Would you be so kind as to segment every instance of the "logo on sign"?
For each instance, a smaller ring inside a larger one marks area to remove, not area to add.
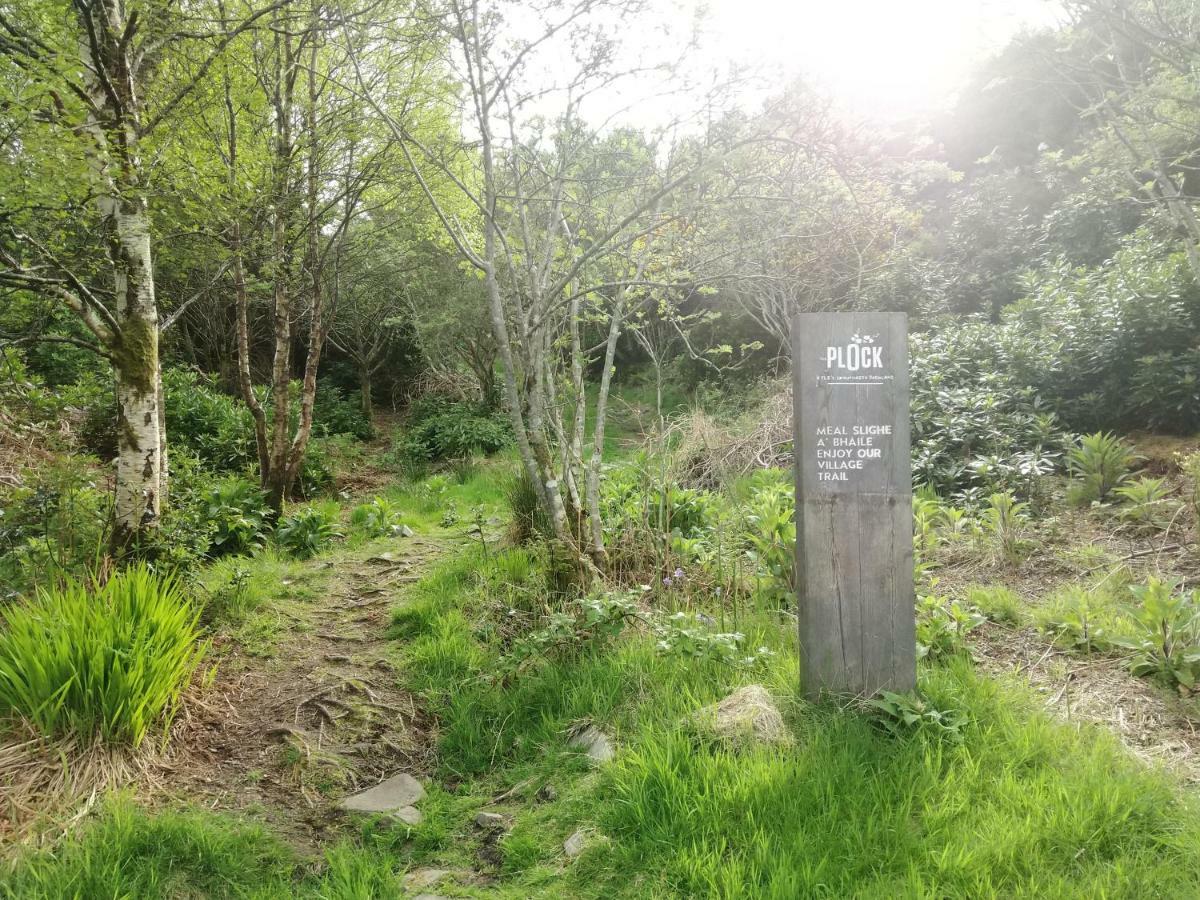
[[[851,372],[856,372],[864,370],[878,370],[883,368],[883,347],[877,344],[878,335],[863,335],[855,333],[848,344],[841,346],[827,346],[825,354],[825,368]]]

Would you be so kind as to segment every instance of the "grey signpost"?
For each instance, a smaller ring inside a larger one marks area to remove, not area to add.
[[[915,642],[907,321],[901,313],[800,313],[793,324],[794,438],[797,541],[796,554],[802,682],[805,695],[814,699],[826,694],[868,696],[883,690],[905,692],[915,685]]]

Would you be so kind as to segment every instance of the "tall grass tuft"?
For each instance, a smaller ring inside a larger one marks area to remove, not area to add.
[[[536,486],[522,466],[520,471],[507,482],[504,489],[506,502],[510,510],[509,538],[515,544],[525,544],[537,537],[547,537],[553,534],[549,518],[543,509],[539,500]]]
[[[72,580],[60,589],[39,591],[37,598],[13,605],[0,615],[0,715],[23,719],[46,736],[72,735],[82,741],[138,746],[152,728],[168,725],[184,689],[205,651],[197,625],[198,612],[187,599],[175,577],[158,574],[143,565],[124,570],[102,586]]]

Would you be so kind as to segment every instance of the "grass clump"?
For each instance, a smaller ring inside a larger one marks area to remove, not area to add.
[[[41,590],[35,599],[16,604],[3,612],[0,630],[0,714],[27,721],[45,736],[74,735],[84,740],[139,745],[153,727],[167,725],[181,694],[204,653],[197,624],[197,613],[174,578],[156,573],[144,565],[127,569],[100,586],[72,580],[60,589]]]
[[[1025,602],[1016,592],[1002,585],[978,586],[970,586],[966,592],[966,602],[977,609],[993,622],[1009,626],[1019,626],[1026,618]]]

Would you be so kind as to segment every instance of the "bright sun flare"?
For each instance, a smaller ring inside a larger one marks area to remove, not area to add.
[[[1021,28],[1053,24],[1059,11],[1053,0],[865,0],[851,3],[830,4],[813,0],[709,0],[708,43],[730,60],[774,66],[785,76],[803,75],[858,111],[886,116],[919,112],[944,103],[955,85],[978,59],[998,50]]]

